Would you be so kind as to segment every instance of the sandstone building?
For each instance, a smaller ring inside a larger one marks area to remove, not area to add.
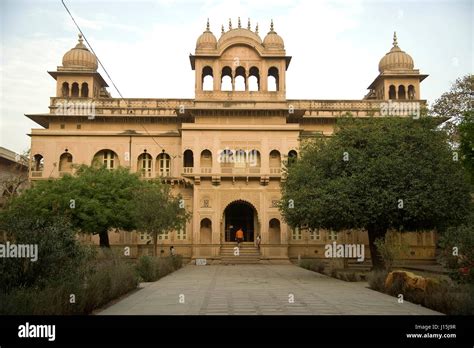
[[[98,59],[88,50],[80,36],[78,44],[64,55],[61,66],[49,73],[57,82],[55,96],[50,99],[50,113],[25,115],[42,127],[31,131],[31,180],[57,178],[74,171],[74,164],[90,164],[96,159],[112,170],[123,165],[147,178],[160,178],[184,196],[187,209],[192,212],[192,219],[184,230],[159,236],[158,244],[167,252],[169,244],[186,257],[222,261],[231,256],[236,226],[243,226],[249,261],[258,259],[273,262],[301,257],[324,257],[324,244],[335,242],[341,243],[368,243],[365,231],[348,231],[337,234],[332,231],[291,230],[284,222],[277,207],[280,196],[280,182],[285,179],[282,169],[298,157],[300,142],[307,137],[332,135],[336,117],[349,113],[356,117],[381,117],[381,105],[389,100],[401,103],[423,102],[420,95],[420,82],[427,76],[414,69],[413,59],[399,47],[395,36],[391,50],[380,60],[378,75],[370,85],[368,94],[362,100],[302,100],[286,98],[286,75],[290,68],[291,56],[287,55],[282,37],[274,30],[273,22],[262,40],[257,28],[252,31],[250,24],[242,26],[239,20],[235,28],[222,29],[219,39],[210,31],[209,23],[197,40],[194,54],[190,55],[190,68],[195,71],[195,99],[158,99],[112,98],[107,89],[108,85],[98,70]],[[421,260],[432,259],[434,255],[435,235],[431,232],[407,234],[406,239],[410,246],[410,257]],[[111,245],[131,245],[134,255],[147,253],[149,237],[140,233],[110,232]],[[257,251],[252,246],[257,234],[262,238],[261,251]]]

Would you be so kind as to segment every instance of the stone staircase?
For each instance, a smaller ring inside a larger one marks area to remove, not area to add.
[[[221,258],[221,264],[256,264],[260,263],[260,253],[257,247],[252,243],[242,243],[239,252],[238,256],[234,255],[234,249],[236,246],[236,244],[225,244],[221,246],[220,254]]]

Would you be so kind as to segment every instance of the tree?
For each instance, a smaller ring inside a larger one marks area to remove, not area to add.
[[[458,125],[462,120],[465,113],[473,109],[474,83],[474,75],[469,74],[457,79],[452,85],[449,91],[442,94],[433,104],[430,111],[431,116],[449,118],[440,127],[448,133],[451,143],[456,146],[459,141],[459,136]]]
[[[175,231],[185,227],[186,222],[190,219],[190,214],[185,210],[184,201],[181,196],[174,197],[171,193],[169,185],[163,185],[158,181],[149,181],[141,188],[134,193],[134,208],[132,214],[137,224],[138,229],[151,235],[153,239],[153,255],[156,256],[156,250],[158,235],[164,233],[171,231]]]
[[[0,207],[4,205],[7,201],[16,196],[20,194],[22,190],[28,186],[29,150],[20,155],[17,155],[14,162],[9,167],[0,177],[0,194],[1,196]]]
[[[359,119],[347,117],[338,120],[334,136],[328,139],[316,138],[303,144],[300,159],[288,168],[287,179],[282,185],[282,199],[280,208],[285,219],[290,226],[302,226],[331,229],[337,231],[354,228],[367,229],[373,268],[383,268],[383,263],[375,245],[375,240],[384,237],[388,229],[396,229],[401,231],[435,229],[443,232],[448,226],[461,224],[470,210],[470,195],[466,175],[459,161],[454,161],[445,133],[436,130],[436,122],[430,118],[422,118],[418,120],[399,118],[381,118]]]
[[[457,79],[452,85],[450,90],[442,94],[434,103],[431,108],[431,116],[450,117],[459,117],[471,109],[473,105],[472,99],[474,92],[474,75],[469,74]]]
[[[469,110],[464,114],[464,118],[459,126],[460,142],[459,150],[461,151],[462,162],[469,173],[471,178],[471,181],[474,185],[474,110]]]
[[[74,176],[67,175],[60,179],[35,182],[32,188],[27,190],[21,195],[9,203],[3,213],[10,216],[25,214],[52,221],[56,220],[60,215],[68,218],[76,230],[84,233],[99,234],[101,247],[109,247],[108,230],[112,228],[119,228],[130,231],[136,227],[136,222],[133,218],[132,214],[134,203],[134,191],[145,185],[137,174],[132,174],[125,168],[120,168],[109,170],[103,167],[95,168],[81,165]]]

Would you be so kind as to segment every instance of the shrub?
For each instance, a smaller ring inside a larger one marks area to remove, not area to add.
[[[355,273],[356,272],[348,272],[350,273],[345,273],[345,280],[350,282],[354,282],[358,281],[358,279]]]
[[[326,266],[324,262],[320,260],[303,259],[299,261],[299,266],[301,267],[315,272],[324,273],[325,267]]]
[[[66,220],[59,218],[55,221],[49,220],[35,219],[24,215],[21,219],[5,219],[2,223],[1,229],[6,232],[7,238],[11,243],[22,244],[36,244],[38,248],[38,258],[35,262],[22,258],[0,258],[0,291],[8,292],[18,287],[34,287],[40,290],[50,284],[61,284],[72,279],[82,278],[83,265],[93,258],[94,254],[93,249],[80,243],[76,237],[76,233]]]
[[[146,282],[150,282],[155,280],[157,279],[157,275],[156,264],[153,259],[152,257],[145,255],[139,258],[136,268],[138,273],[142,280]]]
[[[449,228],[440,238],[439,244],[442,250],[440,256],[440,260],[449,271],[449,276],[454,280],[460,283],[467,283],[474,284],[474,216],[471,216],[469,221],[467,224],[454,228]],[[453,248],[458,248],[455,253]]]
[[[0,314],[7,315],[53,315],[86,314],[135,288],[138,284],[137,276],[132,265],[116,257],[102,261],[88,264],[82,272],[86,273],[86,277],[75,279],[70,279],[61,284],[49,284],[43,288],[33,287],[21,287],[8,292],[0,293]],[[75,303],[70,302],[72,293],[75,297]]]
[[[182,267],[182,257],[180,254],[175,256],[161,257],[156,257],[144,256],[140,257],[137,263],[136,268],[138,273],[142,280],[148,282],[155,281],[178,269]]]
[[[368,274],[368,279],[369,287],[374,290],[382,292],[385,292],[385,280],[387,276],[388,273],[386,271],[376,270],[378,271],[373,271]]]
[[[391,270],[395,260],[399,259],[406,255],[408,251],[408,244],[404,243],[402,238],[402,242],[399,242],[399,237],[397,233],[393,231],[389,231],[385,236],[385,238],[380,238],[376,239],[374,243],[384,262],[386,270],[389,271]]]

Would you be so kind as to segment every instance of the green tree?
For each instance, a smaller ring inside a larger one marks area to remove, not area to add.
[[[117,228],[128,230],[136,229],[136,222],[133,218],[132,214],[134,203],[134,191],[145,185],[137,174],[132,174],[125,168],[118,168],[110,171],[103,167],[95,168],[81,165],[74,176],[67,175],[60,179],[36,182],[31,189],[26,190],[23,194],[10,202],[3,213],[11,217],[25,214],[52,221],[56,220],[60,216],[66,216],[76,230],[83,233],[99,234],[101,247],[109,247],[108,229]]]
[[[450,118],[462,116],[465,112],[471,110],[473,106],[472,97],[474,90],[474,75],[469,74],[457,79],[452,85],[449,91],[442,94],[432,105],[430,114],[433,116],[448,117]]]
[[[169,186],[161,184],[159,181],[149,181],[141,188],[134,193],[134,208],[132,212],[132,216],[137,223],[137,228],[142,231],[150,234],[153,239],[153,255],[156,256],[156,250],[158,235],[164,233],[178,230],[185,227],[186,222],[190,219],[190,214],[185,210],[184,201],[180,195],[173,196]]]
[[[464,114],[464,118],[459,126],[460,142],[459,150],[461,151],[461,156],[462,162],[469,173],[471,178],[471,183],[474,183],[474,110],[469,110]]]
[[[398,118],[380,118],[358,119],[348,117],[339,119],[334,136],[328,139],[313,139],[303,144],[300,159],[288,168],[287,179],[282,185],[282,199],[280,208],[285,219],[290,226],[302,226],[339,230],[355,228],[362,228],[368,230],[369,244],[374,269],[385,267],[374,242],[377,238],[384,238],[388,228],[402,231],[434,228],[443,231],[449,226],[462,223],[469,210],[470,198],[465,172],[459,162],[454,160],[444,132],[436,131],[436,122],[430,118],[422,118],[418,120]]]
[[[449,91],[442,94],[433,104],[430,110],[430,115],[438,117],[449,118],[441,126],[447,133],[452,144],[456,146],[460,137],[458,125],[462,121],[465,114],[473,109],[474,81],[474,75],[469,74],[457,79],[452,85]]]

